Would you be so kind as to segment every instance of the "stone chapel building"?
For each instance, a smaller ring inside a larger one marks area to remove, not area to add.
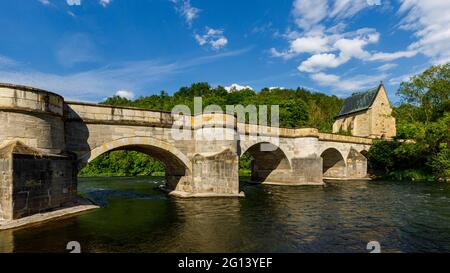
[[[396,124],[395,119],[392,115],[392,109],[390,105],[384,85],[382,83],[377,87],[364,92],[357,93],[346,99],[340,111],[335,118],[335,121],[333,125],[333,133],[338,133],[344,131],[350,132],[354,136],[377,138],[393,138],[396,134]]]

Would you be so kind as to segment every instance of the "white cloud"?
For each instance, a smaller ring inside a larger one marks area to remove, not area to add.
[[[342,79],[340,76],[332,74],[327,74],[322,72],[318,72],[320,73],[311,74],[310,78],[321,86],[328,87],[335,91],[340,91],[343,93],[338,93],[339,95],[344,96],[348,95],[348,91],[352,91],[359,90],[366,88],[372,87],[379,83],[381,80],[385,79],[387,75],[384,74],[372,76],[364,75],[357,75],[347,79]]]
[[[82,33],[77,33],[72,35],[62,38],[59,43],[58,47],[59,47],[56,51],[56,58],[60,64],[66,67],[71,67],[78,64],[85,63],[92,63],[98,61],[99,59],[95,45],[91,38],[87,35]]]
[[[0,65],[0,82],[4,82],[27,85],[52,91],[64,96],[68,100],[97,101],[105,97],[111,96],[115,90],[143,90],[158,82],[167,81],[171,77],[179,73],[183,73],[188,69],[216,61],[220,59],[240,55],[248,51],[250,47],[238,50],[224,52],[206,56],[169,63],[164,63],[152,60],[135,61],[114,63],[104,67],[68,74],[48,73],[37,71],[24,64],[11,67],[4,67]]]
[[[349,61],[354,58],[366,61],[391,61],[400,58],[407,58],[415,56],[418,51],[414,49],[410,49],[396,52],[371,52],[366,49],[368,45],[377,43],[380,39],[380,35],[374,28],[360,28],[355,31],[343,32],[346,27],[344,19],[350,18],[367,7],[380,5],[379,1],[353,0],[337,0],[333,2],[325,0],[296,0],[293,4],[292,13],[294,17],[296,24],[300,29],[300,31],[292,30],[288,30],[284,37],[289,43],[289,48],[285,50],[280,51],[274,48],[269,49],[272,57],[279,57],[285,59],[290,59],[304,53],[312,54],[300,63],[298,67],[299,71],[303,72],[314,73],[330,68],[335,68]],[[327,29],[323,24],[330,20],[339,20],[339,23]]]
[[[70,6],[72,6],[77,5],[77,6],[81,5],[81,0],[66,0],[66,3]]]
[[[372,42],[371,39],[367,39],[361,38],[350,39],[342,38],[343,39],[339,39],[334,45],[334,49],[335,48],[340,51],[340,55],[342,59],[348,60],[353,57],[361,59],[365,59],[369,57],[370,55],[366,50],[365,52],[364,48],[367,44]]]
[[[216,49],[218,49],[224,46],[228,43],[228,40],[224,37],[220,37],[219,39],[211,41],[211,46]]]
[[[186,22],[189,26],[191,26],[194,19],[197,18],[199,13],[200,13],[200,9],[194,7],[190,5],[190,0],[171,0],[171,1],[175,6],[176,11],[179,13],[183,16]]]
[[[298,55],[302,53],[318,53],[325,52],[330,50],[328,43],[328,37],[324,36],[316,35],[318,36],[310,36],[300,37],[296,38],[290,42],[290,47],[288,50],[280,52],[273,48],[270,49],[271,55],[274,57],[280,57],[284,59],[289,59]]]
[[[297,55],[289,51],[287,51],[281,52],[274,48],[271,48],[269,51],[271,56],[274,57],[279,57],[285,59],[289,59]]]
[[[114,94],[117,96],[128,99],[129,100],[133,100],[135,96],[135,94],[131,91],[123,90],[119,90]]]
[[[367,0],[367,4],[371,6],[377,5],[377,6],[381,5],[381,0]]]
[[[50,3],[50,1],[48,0],[38,0],[41,4],[45,5],[49,5]]]
[[[398,66],[397,64],[393,63],[388,63],[383,65],[382,65],[377,68],[378,71],[383,72],[390,70]]]
[[[18,65],[19,64],[15,61],[7,57],[0,55],[0,68],[5,67],[9,67]]]
[[[336,75],[331,74],[327,74],[320,72],[321,73],[312,74],[311,77],[314,81],[318,82],[321,85],[326,85],[324,86],[334,85],[338,83],[340,79],[340,77]]]
[[[333,6],[329,15],[331,17],[337,17],[335,18],[340,19],[347,18],[353,16],[360,11],[365,8],[369,6],[368,0],[335,0]]]
[[[328,37],[328,41],[337,40],[331,45],[325,46],[333,53],[322,53],[313,55],[299,65],[298,69],[302,72],[317,72],[327,68],[335,68],[349,61],[350,59],[355,58],[366,60],[372,55],[363,48],[370,43],[375,43],[379,40],[379,35],[374,29],[360,29],[353,33],[347,33],[340,35],[335,35]]]
[[[323,36],[313,36],[309,37],[304,37],[298,38],[292,41],[291,46],[292,51],[296,53],[304,53],[302,52],[315,53],[324,52],[328,50],[329,50],[329,48],[327,44],[328,40],[327,37]]]
[[[297,26],[307,31],[311,29],[315,25],[324,19],[327,15],[328,9],[328,5],[327,0],[295,0],[293,3],[293,8],[292,13],[294,17]]]
[[[427,67],[425,66],[426,67],[416,69],[412,72],[400,75],[389,79],[389,83],[393,85],[397,85],[403,82],[405,82],[409,81],[411,77],[421,74]]]
[[[369,60],[376,61],[391,61],[400,58],[407,58],[415,56],[418,52],[414,50],[409,50],[411,51],[401,51],[389,53],[384,53],[382,52],[378,53],[374,53],[369,59]]]
[[[380,35],[375,29],[363,28],[349,32],[344,32],[347,27],[347,20],[367,8],[383,8],[380,0],[294,0],[291,13],[298,29],[288,29],[282,37],[288,41],[288,47],[284,50],[270,49],[270,54],[274,57],[290,59],[305,53],[310,54],[299,63],[298,71],[311,73],[310,77],[321,85],[330,87],[336,90],[340,88],[344,90],[355,89],[380,80],[384,74],[376,77],[364,75],[359,75],[343,80],[340,76],[323,72],[324,70],[338,67],[353,59],[374,62],[389,62],[401,58],[411,58],[419,54],[423,54],[429,58],[431,63],[443,63],[450,62],[450,1],[442,0],[402,0],[397,15],[401,20],[399,24],[400,29],[412,32],[416,40],[404,49],[392,52],[386,52],[370,50],[369,46],[377,43],[380,39]],[[398,66],[392,63],[387,63],[375,69],[380,72],[384,72]],[[406,78],[402,76],[390,79],[390,83],[398,83]],[[389,7],[389,3],[383,1],[384,8]]]
[[[308,31],[317,27],[324,19],[342,20],[353,16],[362,10],[373,5],[374,0],[371,1],[367,0],[337,0],[333,1],[321,0],[295,0],[293,3],[292,13],[297,26],[305,31]]]
[[[252,87],[247,85],[248,86],[243,86],[236,83],[234,83],[229,86],[225,86],[224,88],[229,92],[233,92],[240,91],[246,89],[254,90],[253,89]]]
[[[410,45],[409,50],[416,50],[431,58],[432,62],[437,63],[445,63],[450,61],[450,1],[444,0],[429,0],[425,1],[421,0],[410,0],[402,2],[399,10],[399,14],[404,16],[400,24],[400,28],[413,31],[418,40]]]
[[[409,78],[413,75],[409,74],[405,74],[403,75],[402,75],[389,79],[389,83],[393,85],[397,85],[401,83],[401,82],[405,82],[409,80]]]
[[[195,34],[195,38],[198,44],[202,46],[205,45],[210,45],[212,48],[217,50],[227,45],[228,41],[228,40],[223,34],[223,30],[206,27],[206,31],[203,35]]]
[[[113,1],[111,0],[99,0],[100,6],[101,4],[104,8],[105,7],[111,3]]]
[[[349,60],[346,58],[337,57],[335,54],[330,53],[326,53],[324,54],[317,54],[310,57],[306,60],[301,63],[298,67],[298,70],[302,72],[316,72],[322,70],[326,68],[335,68]]]

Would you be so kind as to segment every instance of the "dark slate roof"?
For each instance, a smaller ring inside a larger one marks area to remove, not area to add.
[[[346,99],[345,100],[343,105],[340,111],[337,115],[336,117],[339,117],[353,113],[361,111],[366,110],[372,105],[382,85],[381,83],[379,86],[368,90],[367,91],[358,93]]]

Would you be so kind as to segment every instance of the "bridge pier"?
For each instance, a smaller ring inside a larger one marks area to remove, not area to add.
[[[238,156],[228,149],[217,154],[196,154],[192,159],[192,175],[188,176],[176,176],[170,175],[166,176],[166,183],[164,189],[171,195],[182,197],[231,197],[236,196],[240,197],[244,195],[239,190],[238,163]]]
[[[293,154],[291,161],[292,170],[294,179],[300,184],[323,185],[322,158],[317,155],[317,151],[319,144],[319,138],[313,134],[309,134],[304,137],[294,139]]]
[[[280,185],[323,185],[321,166],[322,166],[322,161],[320,157],[309,157],[305,158],[295,158],[291,159],[291,167],[288,169],[283,168],[269,169],[258,169],[252,166],[252,170],[251,181],[267,184]]]
[[[44,154],[39,151],[29,147],[18,141],[15,141],[3,147],[0,151],[0,177],[1,181],[0,190],[0,220],[12,220],[35,214],[44,212],[70,204],[74,202],[77,196],[77,186],[76,167],[74,157],[60,155]]]
[[[366,178],[367,176],[367,158],[356,150],[352,148],[350,151],[346,161],[347,166],[346,173],[346,177],[350,179]]]
[[[315,144],[318,142],[318,138],[313,138],[295,139],[295,145],[291,146],[283,145],[276,145],[269,142],[262,142],[253,145],[245,151],[252,157],[251,173],[251,181],[265,184],[284,185],[322,185],[322,161],[321,157],[317,157],[314,151]],[[278,146],[288,146],[284,150]]]
[[[194,191],[193,196],[244,196],[239,191],[238,162],[238,156],[229,149],[228,149],[216,154],[196,154],[193,158],[193,185]]]
[[[190,154],[190,160],[192,167],[190,170],[191,175],[182,178],[182,183],[179,182],[173,183],[171,177],[167,177],[166,188],[171,195],[183,197],[243,196],[239,191],[238,165],[239,161],[236,150],[236,134],[234,126],[235,117],[222,114],[210,114],[209,113],[194,116],[194,127],[192,131],[194,141],[192,143],[193,148]]]

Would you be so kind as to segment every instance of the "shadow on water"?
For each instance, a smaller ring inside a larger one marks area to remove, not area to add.
[[[325,187],[317,186],[277,186],[248,184],[242,179],[241,188],[246,194],[246,198],[185,199],[168,197],[156,188],[164,181],[159,177],[137,177],[133,178],[80,178],[79,193],[101,204],[103,208],[69,218],[37,227],[4,232],[0,232],[0,252],[64,252],[68,241],[79,241],[84,252],[366,252],[366,244],[373,239],[380,242],[382,252],[429,252],[450,251],[450,185],[445,184],[369,181],[328,181]]]

